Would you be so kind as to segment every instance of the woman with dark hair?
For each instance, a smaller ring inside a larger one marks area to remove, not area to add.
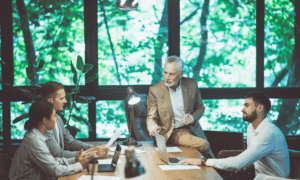
[[[20,146],[16,152],[10,169],[9,176],[10,180],[18,180],[33,179],[37,180],[56,179],[61,176],[73,174],[87,167],[88,162],[90,157],[91,157],[96,153],[91,149],[84,152],[82,150],[77,154],[75,158],[54,158],[50,152],[48,147],[46,143],[46,137],[43,136],[45,132],[54,128],[56,121],[55,111],[52,104],[48,102],[44,101],[37,101],[30,106],[29,113],[29,120],[25,123],[24,127],[27,131],[24,137]]]

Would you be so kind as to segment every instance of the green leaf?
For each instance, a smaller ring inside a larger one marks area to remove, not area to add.
[[[93,81],[98,77],[98,73],[95,73],[95,74],[88,78],[88,79],[84,82],[89,83]]]
[[[84,103],[88,103],[88,101],[85,97],[81,96],[80,96],[76,98],[76,102]]]
[[[30,65],[27,67],[26,68],[27,77],[30,79],[33,84],[34,82],[34,73],[33,66]]]
[[[92,96],[78,96],[76,99],[77,102],[80,102],[82,99],[84,102],[85,103],[90,103],[88,102],[96,99],[96,98]]]
[[[84,67],[84,65],[82,57],[79,55],[77,57],[77,69],[81,71]]]
[[[85,64],[83,70],[82,68],[82,73],[86,73],[91,70],[94,66],[93,64]]]
[[[70,95],[67,91],[66,93],[66,97],[67,103],[64,104],[64,106],[70,109],[72,101],[72,98],[71,93]]]
[[[76,103],[73,104],[75,109],[79,112],[80,112],[80,109],[78,108]]]
[[[81,122],[83,122],[89,127],[89,131],[92,131],[92,128],[90,123],[85,119],[84,118],[73,115],[70,116],[77,120]]]
[[[24,101],[20,104],[25,104],[34,103],[36,101]]]
[[[74,137],[76,136],[77,132],[80,132],[80,129],[79,129],[74,126],[69,126],[65,127],[69,130],[70,134]]]
[[[74,75],[73,76],[73,81],[76,86],[77,84],[77,72],[71,60],[71,71],[72,71]]]
[[[22,114],[22,115],[18,117],[13,120],[13,124],[14,124],[23,120],[24,119],[29,117],[29,115],[27,112],[26,114]]]
[[[37,72],[41,71],[45,63],[45,61],[44,60],[40,60],[39,64],[36,70],[36,72]]]
[[[19,88],[18,89],[22,91],[25,95],[26,96],[31,99],[35,100],[37,96],[36,94],[29,91],[25,89]]]
[[[0,84],[4,84],[8,86],[10,86],[10,84],[3,81],[0,81]]]

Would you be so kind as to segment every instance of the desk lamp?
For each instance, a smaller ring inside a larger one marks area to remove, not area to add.
[[[128,95],[127,97],[127,101],[129,105],[133,105],[137,104],[140,100],[140,98],[137,93],[136,94],[132,87],[128,87],[126,90]],[[139,146],[137,142],[136,142],[134,138],[131,137],[132,127],[130,119],[129,120],[129,136],[123,143],[123,145],[129,146],[133,145],[134,146]]]

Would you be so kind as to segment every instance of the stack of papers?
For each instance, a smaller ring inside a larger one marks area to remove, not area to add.
[[[200,167],[192,165],[159,165],[159,167],[163,170],[174,170],[189,169],[200,169]]]
[[[96,180],[120,180],[123,178],[121,177],[107,176],[93,176],[93,179]],[[91,180],[91,175],[82,175],[81,177],[76,180]]]
[[[166,147],[167,152],[184,152],[182,150],[177,147]],[[157,150],[158,150],[158,148],[154,148]]]

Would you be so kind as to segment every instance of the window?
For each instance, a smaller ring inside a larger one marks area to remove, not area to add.
[[[22,139],[24,136],[26,132],[25,128],[24,130],[24,126],[25,122],[30,118],[26,118],[21,121],[17,122],[18,123],[13,123],[13,122],[15,119],[23,114],[29,113],[30,104],[24,104],[24,103],[20,101],[18,102],[11,102],[11,139]]]
[[[117,127],[121,132],[121,136],[119,137],[123,138],[128,136],[128,129],[125,112],[124,102],[122,101],[97,101],[96,106],[97,111],[96,112],[96,134],[97,138],[111,138]]]
[[[279,3],[275,0],[266,0],[265,17],[265,45],[264,74],[265,80],[264,87],[292,87],[299,86],[292,80],[297,78],[290,75],[289,71],[292,67],[292,61],[295,42],[294,19],[295,14],[294,7],[293,3],[288,0],[283,0]]]
[[[255,87],[256,83],[256,23],[255,18],[256,8],[255,3],[247,1],[233,1],[223,0],[219,1],[195,0],[181,0],[180,3],[180,54],[185,63],[184,73],[187,77],[196,78],[199,87],[214,87],[218,88],[225,87]]]
[[[74,85],[72,79],[73,75],[71,70],[70,61],[76,62],[77,55],[84,57],[84,53],[85,47],[84,40],[83,1],[31,1],[25,0],[23,1],[13,1],[13,32],[14,36],[13,40],[14,52],[14,84],[17,86],[23,86],[32,84],[26,75],[26,68],[29,64],[33,63],[35,67],[38,67],[42,59],[45,63],[44,66],[37,74],[35,78],[35,84],[58,80],[65,85]]]
[[[166,0],[157,0],[154,5],[142,10],[139,8],[135,11],[121,11],[114,7],[115,1],[108,3],[103,2],[103,0],[99,0],[98,17],[98,53],[99,81],[99,85],[131,85],[154,84],[162,79],[162,60],[166,59],[168,51],[168,12]]]

